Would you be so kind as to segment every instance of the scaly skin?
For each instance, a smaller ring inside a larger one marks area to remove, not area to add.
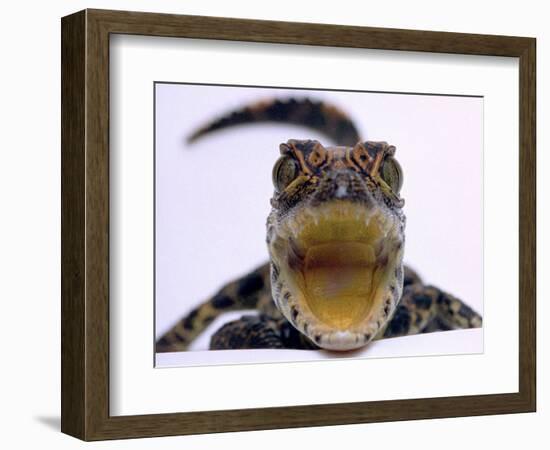
[[[194,133],[189,140],[194,140],[211,132],[243,123],[266,121],[300,124],[321,131],[332,140],[345,146],[324,146],[316,141],[291,140],[281,146],[281,157],[274,166],[275,191],[271,201],[272,209],[267,222],[267,243],[271,261],[241,278],[227,284],[211,298],[194,309],[157,341],[156,350],[160,352],[184,351],[197,335],[222,312],[243,309],[257,309],[260,314],[244,316],[221,327],[211,338],[211,349],[278,348],[348,350],[361,347],[376,339],[460,328],[482,327],[482,319],[476,312],[451,295],[433,286],[424,285],[416,273],[403,264],[405,219],[402,209],[404,203],[399,194],[402,181],[401,171],[394,157],[396,148],[384,142],[361,142],[355,126],[343,112],[333,106],[318,102],[291,99],[286,101],[260,102],[221,118]]]

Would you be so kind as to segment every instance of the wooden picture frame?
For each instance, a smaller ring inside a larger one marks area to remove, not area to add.
[[[62,18],[62,431],[84,440],[92,440],[236,431],[509,413],[535,411],[536,403],[536,262],[535,59],[536,40],[532,38],[267,21],[98,10],[86,10]],[[128,34],[322,46],[514,57],[519,58],[519,194],[519,392],[498,394],[333,404],[127,416],[109,416],[109,38],[110,34]]]

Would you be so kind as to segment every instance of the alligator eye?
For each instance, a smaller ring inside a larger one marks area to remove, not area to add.
[[[382,169],[381,174],[382,179],[387,183],[394,193],[398,194],[401,189],[403,182],[403,173],[401,168],[398,162],[392,156],[388,156],[384,162]]]
[[[298,175],[298,166],[295,160],[290,157],[285,155],[279,158],[275,164],[273,170],[273,175],[272,173],[274,188],[279,192],[283,191]]]

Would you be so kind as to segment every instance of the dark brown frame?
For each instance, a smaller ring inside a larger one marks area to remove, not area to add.
[[[536,40],[532,38],[281,22],[99,10],[86,10],[62,18],[62,431],[85,440],[91,440],[219,432],[481,415],[535,411],[536,405],[536,260],[536,183],[535,76]],[[109,415],[109,59],[109,35],[113,33],[325,46],[519,57],[520,99],[518,109],[520,119],[519,160],[520,164],[519,211],[519,392],[501,394],[251,409],[113,417]]]

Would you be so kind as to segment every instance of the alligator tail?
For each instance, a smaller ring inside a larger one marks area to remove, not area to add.
[[[314,101],[307,98],[301,99],[290,98],[285,100],[273,100],[261,101],[237,110],[220,117],[212,122],[197,130],[187,138],[189,143],[193,142],[212,132],[238,125],[266,122],[283,123],[298,125],[318,131],[330,139],[337,145],[352,146],[361,140],[359,133],[354,123],[345,113],[335,106],[321,101]]]

